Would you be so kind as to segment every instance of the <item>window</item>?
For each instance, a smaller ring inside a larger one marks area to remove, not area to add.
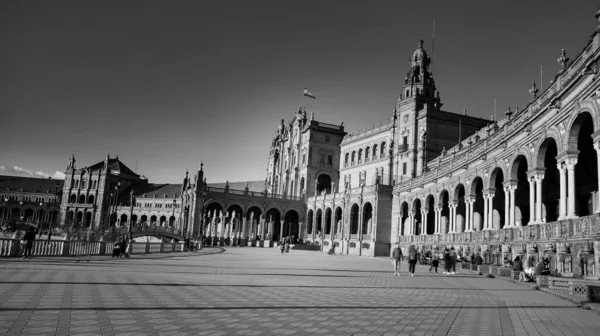
[[[378,150],[378,146],[375,144],[373,147],[373,159],[376,159],[377,157]]]
[[[332,165],[333,163],[333,157],[332,155],[328,155],[328,162],[327,160],[328,165]]]
[[[345,156],[345,167],[347,167],[349,163],[349,153],[346,153]]]
[[[82,189],[85,189],[87,185],[87,180],[82,180],[82,184],[81,182],[82,186]]]
[[[402,168],[403,172],[403,175],[406,175],[407,173],[407,164],[405,161],[403,164],[403,170]]]
[[[96,189],[97,187],[97,180],[93,180],[92,183],[92,189]]]
[[[386,157],[385,156],[386,143],[384,141],[381,145],[381,149],[380,156],[382,158]]]
[[[363,150],[361,149],[359,149],[358,154],[358,163],[361,163],[362,161]]]
[[[365,161],[368,161],[369,160],[370,152],[370,147],[367,147],[365,150]]]
[[[403,144],[408,144],[408,136],[404,136],[403,139]]]
[[[408,94],[410,93],[409,89],[406,90],[406,95],[405,95],[407,99],[410,95]]]
[[[354,165],[356,160],[356,151],[353,151],[352,154],[352,165]]]
[[[302,164],[305,165],[306,163],[306,153],[303,153],[302,158]]]
[[[325,154],[320,154],[320,159],[319,163],[322,164],[326,163],[325,162]]]
[[[330,142],[330,136],[328,135],[325,136],[325,141],[328,142]]]

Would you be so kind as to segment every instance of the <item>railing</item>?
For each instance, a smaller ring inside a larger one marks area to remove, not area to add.
[[[66,257],[80,255],[111,255],[115,243],[111,242],[91,241],[93,242],[83,241],[55,240],[34,240],[31,252],[32,256],[62,256]],[[131,253],[136,254],[179,252],[183,251],[184,243],[161,243],[139,242],[132,242]],[[4,238],[0,238],[0,257],[17,257],[23,255],[24,247],[20,243],[20,239]]]
[[[226,188],[207,187],[206,191],[211,192],[222,193],[226,193],[234,195],[246,196],[257,197],[264,197],[268,198],[288,200],[297,201],[303,201],[305,197],[301,196],[294,196],[278,194],[269,193],[252,191],[244,190],[238,190]],[[328,166],[332,166],[327,164]]]

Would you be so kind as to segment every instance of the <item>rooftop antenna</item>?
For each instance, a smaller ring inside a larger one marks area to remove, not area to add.
[[[431,59],[433,60],[434,51],[435,37],[435,18],[433,18],[433,29],[432,42]]]
[[[135,166],[135,171],[133,172],[137,173],[138,166],[138,162],[136,159]]]
[[[461,140],[462,134],[461,135],[462,131],[462,119],[459,119],[459,137],[458,141],[460,144]]]

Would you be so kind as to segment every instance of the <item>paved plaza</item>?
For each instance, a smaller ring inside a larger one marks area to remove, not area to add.
[[[600,317],[558,297],[500,279],[488,279],[469,273],[447,276],[429,273],[426,267],[418,266],[415,277],[407,277],[407,264],[403,263],[402,275],[394,278],[389,260],[346,256],[330,256],[321,252],[295,251],[282,256],[277,249],[245,248],[207,248],[202,255],[187,254],[126,259],[94,258],[88,263],[65,258],[41,258],[29,260],[0,259],[0,334],[25,335],[598,335],[600,331]]]

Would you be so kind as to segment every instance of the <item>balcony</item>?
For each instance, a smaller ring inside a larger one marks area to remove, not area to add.
[[[408,145],[409,144],[405,143],[398,146],[398,152],[400,153],[407,152],[408,150]]]

